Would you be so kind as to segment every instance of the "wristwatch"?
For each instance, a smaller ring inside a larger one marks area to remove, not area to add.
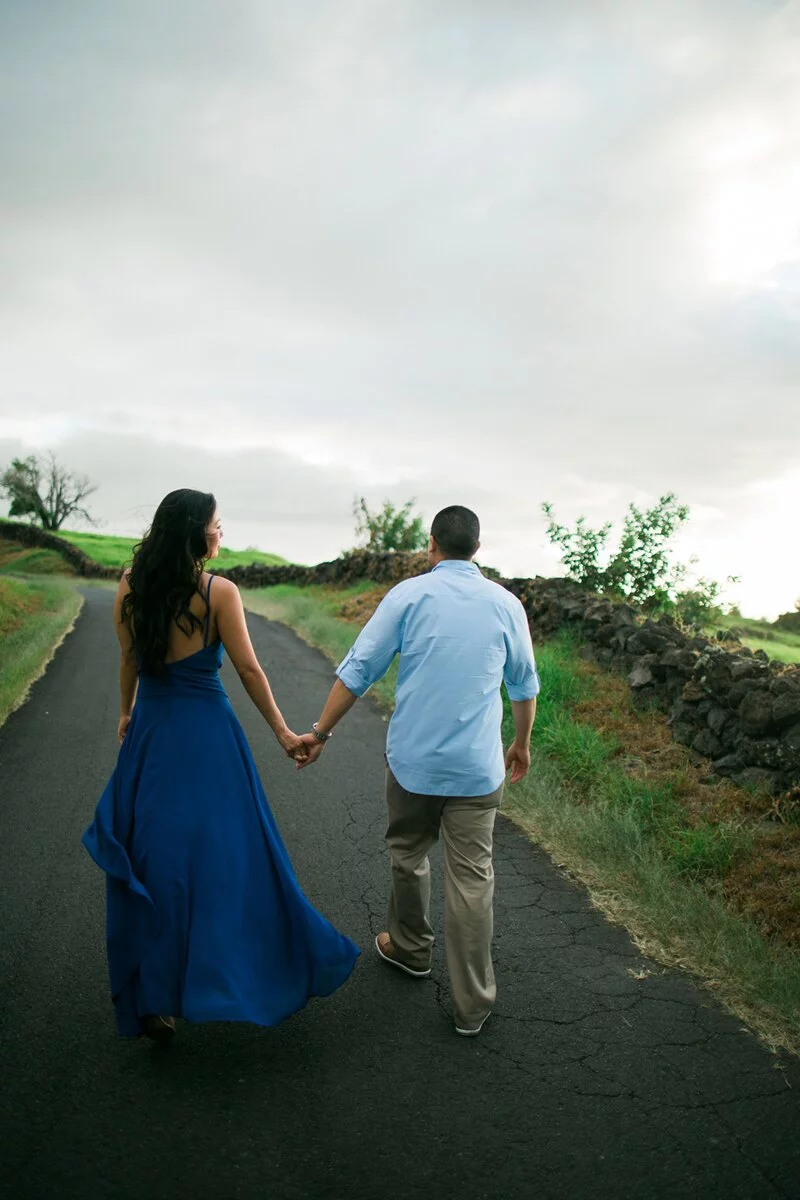
[[[311,730],[314,736],[319,742],[324,743],[328,741],[333,736],[332,731],[325,733],[319,730],[317,723],[316,722],[312,724]]]

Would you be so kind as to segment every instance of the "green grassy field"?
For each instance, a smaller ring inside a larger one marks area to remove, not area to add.
[[[533,740],[533,769],[522,783],[506,790],[503,811],[541,843],[561,865],[587,885],[599,907],[629,928],[647,954],[666,965],[678,965],[711,982],[717,996],[772,1044],[800,1052],[800,953],[779,939],[764,936],[754,921],[727,907],[721,883],[731,868],[751,852],[756,834],[746,821],[699,816],[685,800],[693,785],[688,766],[649,775],[630,771],[614,734],[600,731],[575,714],[579,706],[595,699],[603,712],[610,706],[608,680],[588,678],[576,646],[563,636],[537,649],[542,688]],[[337,590],[287,586],[243,592],[246,608],[286,623],[335,662],[342,657],[358,633],[358,624],[336,616],[344,601],[370,586]],[[369,692],[387,711],[391,710],[396,675],[391,675]],[[620,683],[615,705],[629,708],[623,720],[659,722],[656,714],[641,716],[633,711],[626,686]],[[513,727],[510,706],[505,700],[504,741],[511,741]],[[679,759],[686,753],[672,742],[661,718],[662,734]]]
[[[768,622],[737,616],[726,616],[719,620],[710,632],[715,632],[719,629],[735,629],[743,632],[742,643],[754,650],[763,649],[769,656],[777,661],[788,663],[800,662],[800,635],[776,627]]]
[[[0,578],[0,725],[24,700],[30,686],[41,674],[65,635],[71,627],[82,605],[82,598],[69,582],[53,578],[35,579]]]
[[[88,557],[105,566],[121,568],[129,563],[133,548],[139,540],[135,538],[100,534],[89,532],[60,530],[57,535],[79,547]],[[222,547],[219,556],[214,561],[212,567],[227,568],[239,565],[248,565],[254,562],[270,565],[282,565],[288,561],[279,556],[258,550],[248,549],[237,551]]]

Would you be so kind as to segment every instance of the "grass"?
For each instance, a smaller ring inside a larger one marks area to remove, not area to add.
[[[99,534],[90,532],[58,530],[58,536],[75,545],[89,557],[104,566],[119,568],[129,564],[133,549],[140,539],[136,538]],[[240,565],[249,565],[254,562],[266,565],[283,565],[288,561],[279,556],[251,548],[239,551],[232,550],[222,547],[218,557],[214,560],[213,567],[224,569]]]
[[[800,1051],[800,827],[792,813],[767,828],[766,799],[751,795],[722,780],[713,783],[672,738],[662,715],[634,711],[627,685],[579,659],[576,645],[563,635],[537,651],[542,687],[533,741],[534,767],[524,781],[506,791],[504,811],[588,887],[596,904],[611,918],[625,924],[645,954],[666,965],[682,967],[698,975],[733,1012],[749,1023],[769,1045]],[[244,593],[246,607],[292,626],[302,637],[337,661],[345,654],[369,612],[369,585],[341,590],[289,586]],[[393,681],[369,693],[387,710],[392,707]],[[513,720],[507,699],[504,703],[504,742],[513,737]],[[355,611],[361,620],[342,619]]]
[[[66,580],[53,579],[24,579],[0,577],[0,725],[25,700],[30,686],[42,673],[77,616],[82,605],[82,598]]]
[[[69,567],[58,551],[34,547],[26,548],[15,542],[0,539],[0,576],[9,573],[27,575],[64,575],[72,573]]]
[[[289,625],[310,645],[320,649],[331,661],[338,664],[352,645],[361,627],[359,622],[342,618],[340,614],[344,604],[365,594],[374,586],[367,581],[344,588],[333,589],[320,586],[299,587],[295,585],[280,585],[268,588],[241,590],[245,607],[260,615]],[[390,709],[393,705],[398,665],[395,660],[386,676],[371,689],[371,695],[384,707]]]
[[[734,629],[740,632],[741,643],[754,650],[763,649],[771,658],[784,663],[800,662],[800,634],[779,628],[768,622],[739,616],[725,615],[708,631],[713,634],[720,629]]]

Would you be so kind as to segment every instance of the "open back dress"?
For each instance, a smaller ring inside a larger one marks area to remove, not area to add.
[[[208,602],[203,649],[168,665],[164,677],[140,674],[136,702],[114,771],[98,803],[94,819],[82,842],[107,879],[107,946],[110,981],[119,1033],[131,1037],[143,1032],[142,1017],[153,1014],[172,1015],[192,1021],[242,1021],[273,1026],[304,1006],[310,997],[330,994],[349,977],[360,950],[313,907],[303,894],[271,812],[246,739],[218,674],[224,654],[221,641],[208,642],[210,606]]]

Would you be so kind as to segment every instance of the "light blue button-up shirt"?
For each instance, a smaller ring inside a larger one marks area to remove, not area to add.
[[[511,701],[534,699],[540,689],[527,617],[521,602],[503,587],[485,578],[473,562],[447,559],[426,574],[403,581],[389,591],[336,671],[341,682],[359,697],[387,671],[396,653],[400,655],[394,714],[390,722],[387,741],[387,763],[402,787],[414,793],[445,796],[480,796],[497,790],[505,774],[500,728],[502,717],[501,685],[504,681]]]

